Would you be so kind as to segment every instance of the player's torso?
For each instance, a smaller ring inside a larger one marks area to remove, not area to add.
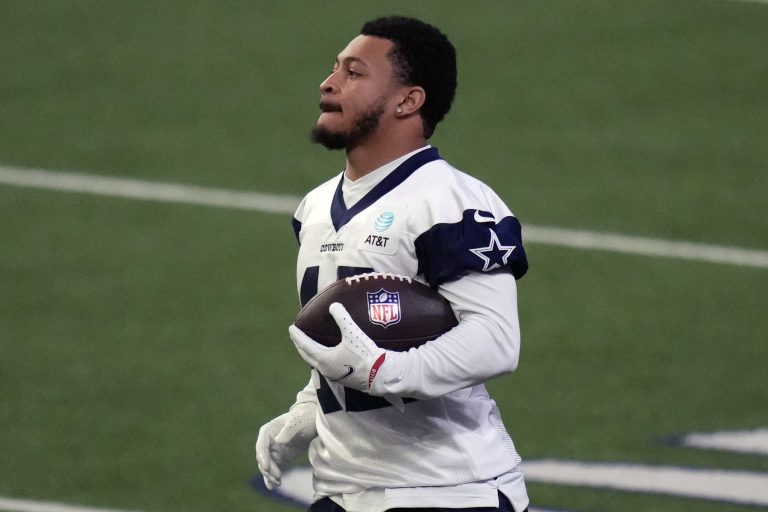
[[[396,410],[387,400],[330,382],[313,370],[313,378],[322,415],[318,416],[318,435],[309,451],[314,470],[316,491],[322,496],[373,488],[452,485],[495,476],[514,467],[520,461],[497,418],[497,411],[482,385],[458,391],[430,400],[406,399],[405,413]],[[406,180],[370,201],[361,201],[347,210],[339,207],[339,176],[309,193],[297,212],[294,226],[299,237],[300,247],[297,263],[297,281],[302,304],[337,279],[371,271],[396,273],[426,281],[426,275],[419,274],[437,260],[460,258],[463,253],[482,262],[484,253],[492,250],[512,252],[507,239],[498,242],[489,227],[487,215],[497,219],[507,218],[512,214],[492,197],[487,188],[440,160],[428,163],[411,174]],[[482,238],[469,241],[466,250],[454,241],[464,235],[466,225],[470,234],[480,233]],[[431,237],[428,244],[418,244],[426,232],[448,235]],[[447,230],[433,228],[438,226],[450,226]],[[488,246],[495,240],[500,247]]]

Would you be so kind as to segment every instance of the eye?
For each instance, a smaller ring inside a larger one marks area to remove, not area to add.
[[[347,70],[347,74],[352,78],[354,78],[362,76],[361,74],[350,68],[350,69]]]

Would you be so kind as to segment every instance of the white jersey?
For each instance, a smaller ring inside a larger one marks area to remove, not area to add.
[[[450,505],[489,506],[488,495],[473,501],[475,483],[497,479],[523,485],[517,468],[521,460],[482,381],[515,368],[519,339],[514,281],[528,270],[521,239],[520,224],[489,186],[455,169],[439,157],[435,147],[414,152],[383,169],[384,177],[348,209],[342,191],[343,175],[335,177],[309,193],[298,207],[293,223],[300,246],[297,265],[297,282],[302,304],[337,279],[371,271],[395,273],[412,277],[444,292],[459,317],[459,326],[448,334],[407,353],[391,354],[369,395],[328,381],[314,370],[311,383],[299,396],[299,401],[316,399],[320,410],[317,421],[318,436],[309,447],[316,497],[355,497],[386,490],[390,497],[386,506],[414,506],[414,495],[420,506],[444,506],[447,493],[440,497],[440,490],[459,489],[467,495],[466,501],[451,500]],[[482,279],[500,282],[506,294],[487,307],[504,327],[484,326],[464,303],[486,303]],[[406,406],[401,411],[380,395],[403,397]],[[527,496],[512,501],[526,506]],[[473,342],[479,332],[484,341]],[[463,289],[453,284],[467,282]]]

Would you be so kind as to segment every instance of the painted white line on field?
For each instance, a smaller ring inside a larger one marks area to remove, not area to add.
[[[721,450],[742,453],[747,453],[764,455],[768,455],[768,427],[747,431],[726,431],[707,433],[695,433],[689,434],[683,437],[681,442],[682,446],[698,448]]]
[[[270,213],[293,213],[300,200],[298,197],[192,186],[180,184],[155,182],[77,173],[62,172],[34,169],[25,169],[0,166],[0,183],[15,186],[63,191],[150,201],[179,203],[258,211]]]
[[[706,244],[641,237],[590,231],[523,225],[523,241],[536,243],[594,250],[600,250],[638,255],[653,256],[761,268],[768,268],[768,251],[737,248]]]
[[[0,511],[9,512],[130,512],[115,509],[93,508],[52,502],[27,500],[9,498],[0,496]]]
[[[550,484],[613,489],[624,491],[663,494],[735,503],[747,505],[768,506],[768,474],[744,471],[686,468],[670,466],[658,466],[626,464],[592,463],[550,460],[526,461],[522,467],[527,482],[542,482]]]
[[[295,196],[250,192],[167,183],[85,174],[0,166],[0,184],[126,198],[140,200],[201,205],[291,215],[301,199]],[[526,242],[592,250],[599,250],[649,256],[653,256],[768,269],[768,251],[738,248],[589,231],[557,228],[525,224],[523,237]]]

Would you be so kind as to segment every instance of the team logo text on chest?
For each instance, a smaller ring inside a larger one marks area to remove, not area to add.
[[[343,251],[344,247],[344,243],[328,243],[320,245],[320,253],[333,252],[338,252]]]

